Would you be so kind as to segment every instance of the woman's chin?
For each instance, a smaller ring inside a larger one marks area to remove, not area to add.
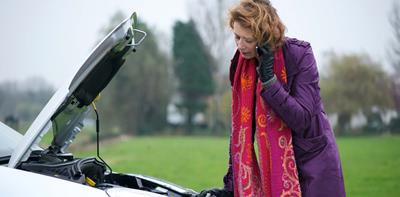
[[[247,53],[241,53],[242,57],[246,59],[251,59],[255,57],[253,54]]]

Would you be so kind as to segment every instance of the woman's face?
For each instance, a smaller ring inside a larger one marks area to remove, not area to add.
[[[245,59],[250,59],[256,57],[257,53],[256,50],[257,42],[255,38],[254,39],[253,34],[249,28],[245,28],[238,23],[239,22],[234,22],[233,27],[233,31],[235,39],[235,42],[239,51]]]

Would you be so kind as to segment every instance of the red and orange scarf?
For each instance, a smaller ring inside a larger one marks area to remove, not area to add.
[[[234,78],[234,82],[232,90],[232,115],[233,127],[232,125],[231,151],[233,164],[234,192],[234,197],[262,197],[301,196],[301,193],[293,149],[291,131],[280,118],[263,100],[260,94],[261,90],[261,83],[257,78],[256,69],[257,61],[255,58],[251,59],[245,59],[240,54]],[[275,51],[274,60],[274,71],[278,78],[283,83],[287,83],[286,73],[282,49]],[[255,125],[255,132],[258,148],[258,162],[253,144],[253,137],[254,123]]]

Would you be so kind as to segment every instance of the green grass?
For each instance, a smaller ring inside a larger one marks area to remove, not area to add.
[[[351,138],[338,139],[345,179],[346,190],[349,195],[347,196],[400,196],[400,136],[388,136],[384,137],[373,137]]]
[[[112,167],[114,171],[135,173],[148,175],[164,179],[195,190],[199,191],[205,188],[216,187],[222,187],[222,179],[227,170],[228,148],[228,138],[194,137],[144,137],[142,138],[133,138],[109,144],[105,144],[101,146],[101,155]],[[393,136],[391,137],[370,137],[348,138],[339,138],[338,143],[341,155],[345,179],[346,191],[348,196],[400,196],[400,136]],[[82,157],[95,155],[95,150],[91,151],[82,151],[76,155]]]
[[[222,178],[226,172],[228,157],[228,138],[188,137],[147,137],[145,138],[135,138],[104,146],[102,145],[100,150],[102,158],[113,168],[113,171],[122,172],[128,172],[148,175],[164,179],[171,182],[196,190],[200,190],[207,187],[223,187]],[[80,157],[95,155],[95,151],[90,151],[77,154]]]

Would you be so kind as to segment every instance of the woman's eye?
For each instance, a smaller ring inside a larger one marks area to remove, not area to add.
[[[254,42],[254,40],[245,40],[245,42],[249,43],[249,44]]]

